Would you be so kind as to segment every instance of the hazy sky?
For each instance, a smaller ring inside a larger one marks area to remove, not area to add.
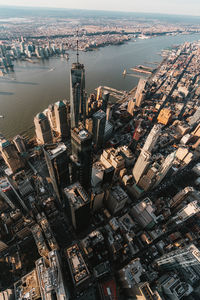
[[[107,10],[144,12],[153,12],[175,14],[179,14],[200,15],[200,0],[72,0],[11,0],[0,0],[0,5],[5,5],[36,6],[51,7],[64,8],[87,9]]]

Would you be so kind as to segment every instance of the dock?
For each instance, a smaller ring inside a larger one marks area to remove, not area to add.
[[[153,74],[151,73],[155,70],[153,68],[141,65],[139,65],[133,68],[130,68],[130,70],[138,73]]]
[[[119,90],[115,89],[111,87],[105,86],[102,86],[98,87],[105,91],[107,91],[110,95],[118,100],[120,100],[120,101],[128,94],[127,91]],[[98,89],[97,87],[96,91]]]

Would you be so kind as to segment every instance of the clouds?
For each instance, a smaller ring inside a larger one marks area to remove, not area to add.
[[[16,5],[25,6],[38,6],[64,8],[89,9],[96,10],[108,10],[140,12],[166,13],[171,14],[179,14],[200,15],[200,1],[198,0],[144,0],[103,0],[99,1],[89,0],[78,0],[74,1],[58,0],[12,0],[0,0],[0,5],[9,5],[18,6]]]

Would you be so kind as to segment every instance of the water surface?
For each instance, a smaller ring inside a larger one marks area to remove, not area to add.
[[[70,70],[72,62],[76,59],[74,52],[70,52],[70,61],[58,57],[43,61],[39,60],[34,64],[27,62],[15,62],[15,72],[7,78],[0,78],[0,114],[6,117],[0,120],[0,130],[8,139],[19,133],[24,133],[33,134],[33,119],[36,114],[46,108],[49,104],[60,100],[69,98],[69,90]],[[136,42],[129,42],[126,44],[118,46],[110,46],[91,52],[80,52],[80,62],[84,63],[86,71],[86,89],[88,93],[93,92],[95,88],[101,85],[108,86],[118,89],[125,90],[129,90],[137,85],[139,78],[127,76],[124,80],[122,73],[125,68],[128,69],[139,64],[144,64],[148,62],[161,62],[162,58],[160,55],[161,50],[171,46],[200,39],[200,34],[194,34],[190,35],[165,36],[144,40],[137,39]]]

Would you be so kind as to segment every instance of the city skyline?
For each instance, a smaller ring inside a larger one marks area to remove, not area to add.
[[[42,0],[31,1],[28,3],[24,0],[0,0],[0,6],[28,7],[43,8],[55,8],[62,9],[60,8],[69,9],[79,9],[92,10],[125,12],[146,13],[173,14],[171,15],[181,15],[200,16],[200,13],[197,12],[200,11],[200,4],[197,0],[193,0],[189,2],[185,0],[183,1],[179,0],[171,1],[173,0],[165,1],[154,0],[152,1],[143,0],[141,1],[137,0],[132,3],[128,0],[126,0],[122,3],[112,0],[108,2],[104,1],[97,3],[90,0],[83,1],[84,3],[79,0],[71,4],[67,3],[63,0],[56,1],[56,3],[52,1]]]
[[[0,230],[0,299],[21,300],[25,299],[44,300],[50,299],[71,300],[166,299],[198,299],[200,294],[200,112],[200,25],[197,18],[188,23],[189,17],[175,17],[135,14],[67,10],[35,9],[17,9],[1,9],[0,56],[0,75],[3,88],[1,106],[2,121],[8,119],[12,131],[8,137],[1,126],[0,143]],[[31,111],[31,128],[36,130],[34,136],[27,136],[27,127],[24,122],[27,111]],[[23,86],[22,90],[26,100],[21,102],[15,89],[18,84]],[[116,73],[120,83],[131,76],[127,87],[114,83]],[[15,102],[8,101],[9,90],[5,82],[15,87],[11,92]],[[9,102],[12,106],[13,117],[3,105]],[[25,68],[29,69],[23,80],[18,75]],[[40,72],[47,80],[46,89],[39,76]],[[63,95],[59,94],[62,78],[65,89]],[[23,131],[18,128],[14,117],[21,122]],[[78,23],[82,27],[78,35],[75,29]],[[94,85],[93,79],[98,72],[99,77]],[[45,103],[45,89],[50,93]],[[41,84],[42,98],[37,91]],[[11,138],[14,128],[18,135]],[[63,73],[56,72],[63,67]],[[32,71],[36,78],[29,76]],[[87,68],[91,62],[93,69]]]
[[[94,5],[88,10],[28,7],[0,7],[0,125],[0,299],[17,300],[125,300],[129,299],[160,300],[200,299],[200,71],[200,17],[94,10],[103,7],[108,10],[112,5],[116,10],[122,7],[121,3],[111,1],[107,6],[102,2]],[[179,3],[181,12],[181,1],[169,1],[169,8],[176,12]],[[122,8],[131,10],[139,2],[135,0],[133,4],[125,0]],[[157,11],[165,7],[156,0],[149,3],[157,5]],[[143,10],[151,8],[146,1],[141,0]],[[90,0],[84,0],[84,8],[88,7]],[[41,5],[48,2],[41,0]],[[57,5],[64,3],[58,0]]]

